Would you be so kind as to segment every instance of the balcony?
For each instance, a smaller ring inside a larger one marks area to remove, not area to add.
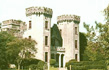
[[[65,48],[61,47],[57,47],[57,49],[56,50],[61,52],[65,52]]]

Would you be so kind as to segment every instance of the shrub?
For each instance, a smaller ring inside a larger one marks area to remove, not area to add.
[[[54,67],[59,67],[59,63],[57,61],[56,64],[55,63]]]
[[[105,66],[101,65],[85,65],[85,68],[88,69],[105,69]]]
[[[88,70],[84,67],[86,66],[71,66],[71,69],[74,70]]]
[[[43,70],[44,64],[45,66],[45,62],[43,61],[39,61],[37,67],[39,68],[37,69]]]
[[[37,65],[40,60],[32,58],[28,59],[24,59],[21,64],[21,66],[22,66],[27,69],[29,68],[29,66],[34,64]]]
[[[50,64],[51,66],[55,66],[56,62],[56,60],[54,59],[50,59]]]
[[[73,70],[86,70],[87,69],[88,70],[88,69],[106,69],[106,66],[108,64],[108,61],[106,62],[104,60],[101,60],[101,61],[81,61],[81,62],[76,62],[77,61],[71,60],[70,61],[66,63],[66,66],[68,69],[69,70],[71,64]],[[106,64],[107,63],[107,64]]]
[[[33,70],[34,70],[38,67],[37,66],[36,64],[32,64],[28,67],[31,68]]]

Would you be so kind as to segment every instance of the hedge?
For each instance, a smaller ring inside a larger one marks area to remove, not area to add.
[[[70,69],[70,64],[72,69],[73,70],[82,70],[95,69],[106,69],[107,65],[108,65],[108,61],[100,60],[102,61],[84,61],[78,62],[70,60],[70,61],[66,63],[66,68],[67,66],[68,70]]]

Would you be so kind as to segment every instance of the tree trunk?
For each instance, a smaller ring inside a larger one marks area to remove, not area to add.
[[[18,64],[18,70],[20,70],[20,64]]]

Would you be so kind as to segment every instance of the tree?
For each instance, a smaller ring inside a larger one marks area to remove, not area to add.
[[[108,39],[109,35],[109,25],[108,27],[109,23],[102,24],[100,23],[95,22],[96,26],[95,27],[91,26],[91,27],[85,23],[84,24],[85,29],[86,27],[87,32],[86,36],[88,40],[87,41],[87,47],[85,53],[86,51],[86,54],[89,58],[89,60],[94,60],[92,61],[96,60],[109,59],[109,54],[108,56],[109,52],[108,49],[109,51],[109,37]]]
[[[0,68],[4,69],[2,68],[8,68],[9,67],[9,63],[8,58],[6,51],[7,51],[6,48],[7,50],[7,45],[5,45],[14,39],[16,38],[13,36],[13,35],[6,32],[0,32]]]
[[[106,21],[109,22],[109,4],[108,7],[103,10],[105,11],[103,11]]]
[[[85,34],[86,33],[81,33],[80,31],[79,35],[80,47],[80,61],[87,60],[88,60],[87,56],[84,54],[87,44],[87,40]]]
[[[14,59],[14,62],[18,64],[18,68],[20,69],[20,65],[23,59],[28,59],[34,57],[35,52],[36,54],[36,50],[35,46],[36,42],[34,40],[30,39],[23,39],[19,38],[21,39],[17,38],[12,41],[8,43],[7,44],[8,48],[7,46],[7,53],[10,53],[7,55],[11,58],[9,59],[13,61]],[[17,48],[17,49],[16,50],[16,48]]]
[[[0,68],[5,68],[3,67],[4,65],[6,69],[6,65],[8,68],[9,64],[18,64],[20,70],[20,65],[22,61],[22,60],[26,58],[27,59],[34,57],[35,52],[36,54],[36,50],[35,46],[36,42],[35,41],[31,39],[27,39],[19,38],[15,37],[12,33],[4,32],[0,32],[0,64],[3,63],[5,64],[0,65]]]
[[[104,9],[104,14],[106,21],[106,23],[104,24],[95,22],[96,27],[95,25],[95,27],[88,25],[85,23],[84,24],[85,29],[86,27],[87,33],[86,35],[87,39],[87,47],[85,52],[87,56],[88,56],[90,60],[96,60],[109,59],[109,54],[108,56],[109,52],[109,4],[108,7]]]

